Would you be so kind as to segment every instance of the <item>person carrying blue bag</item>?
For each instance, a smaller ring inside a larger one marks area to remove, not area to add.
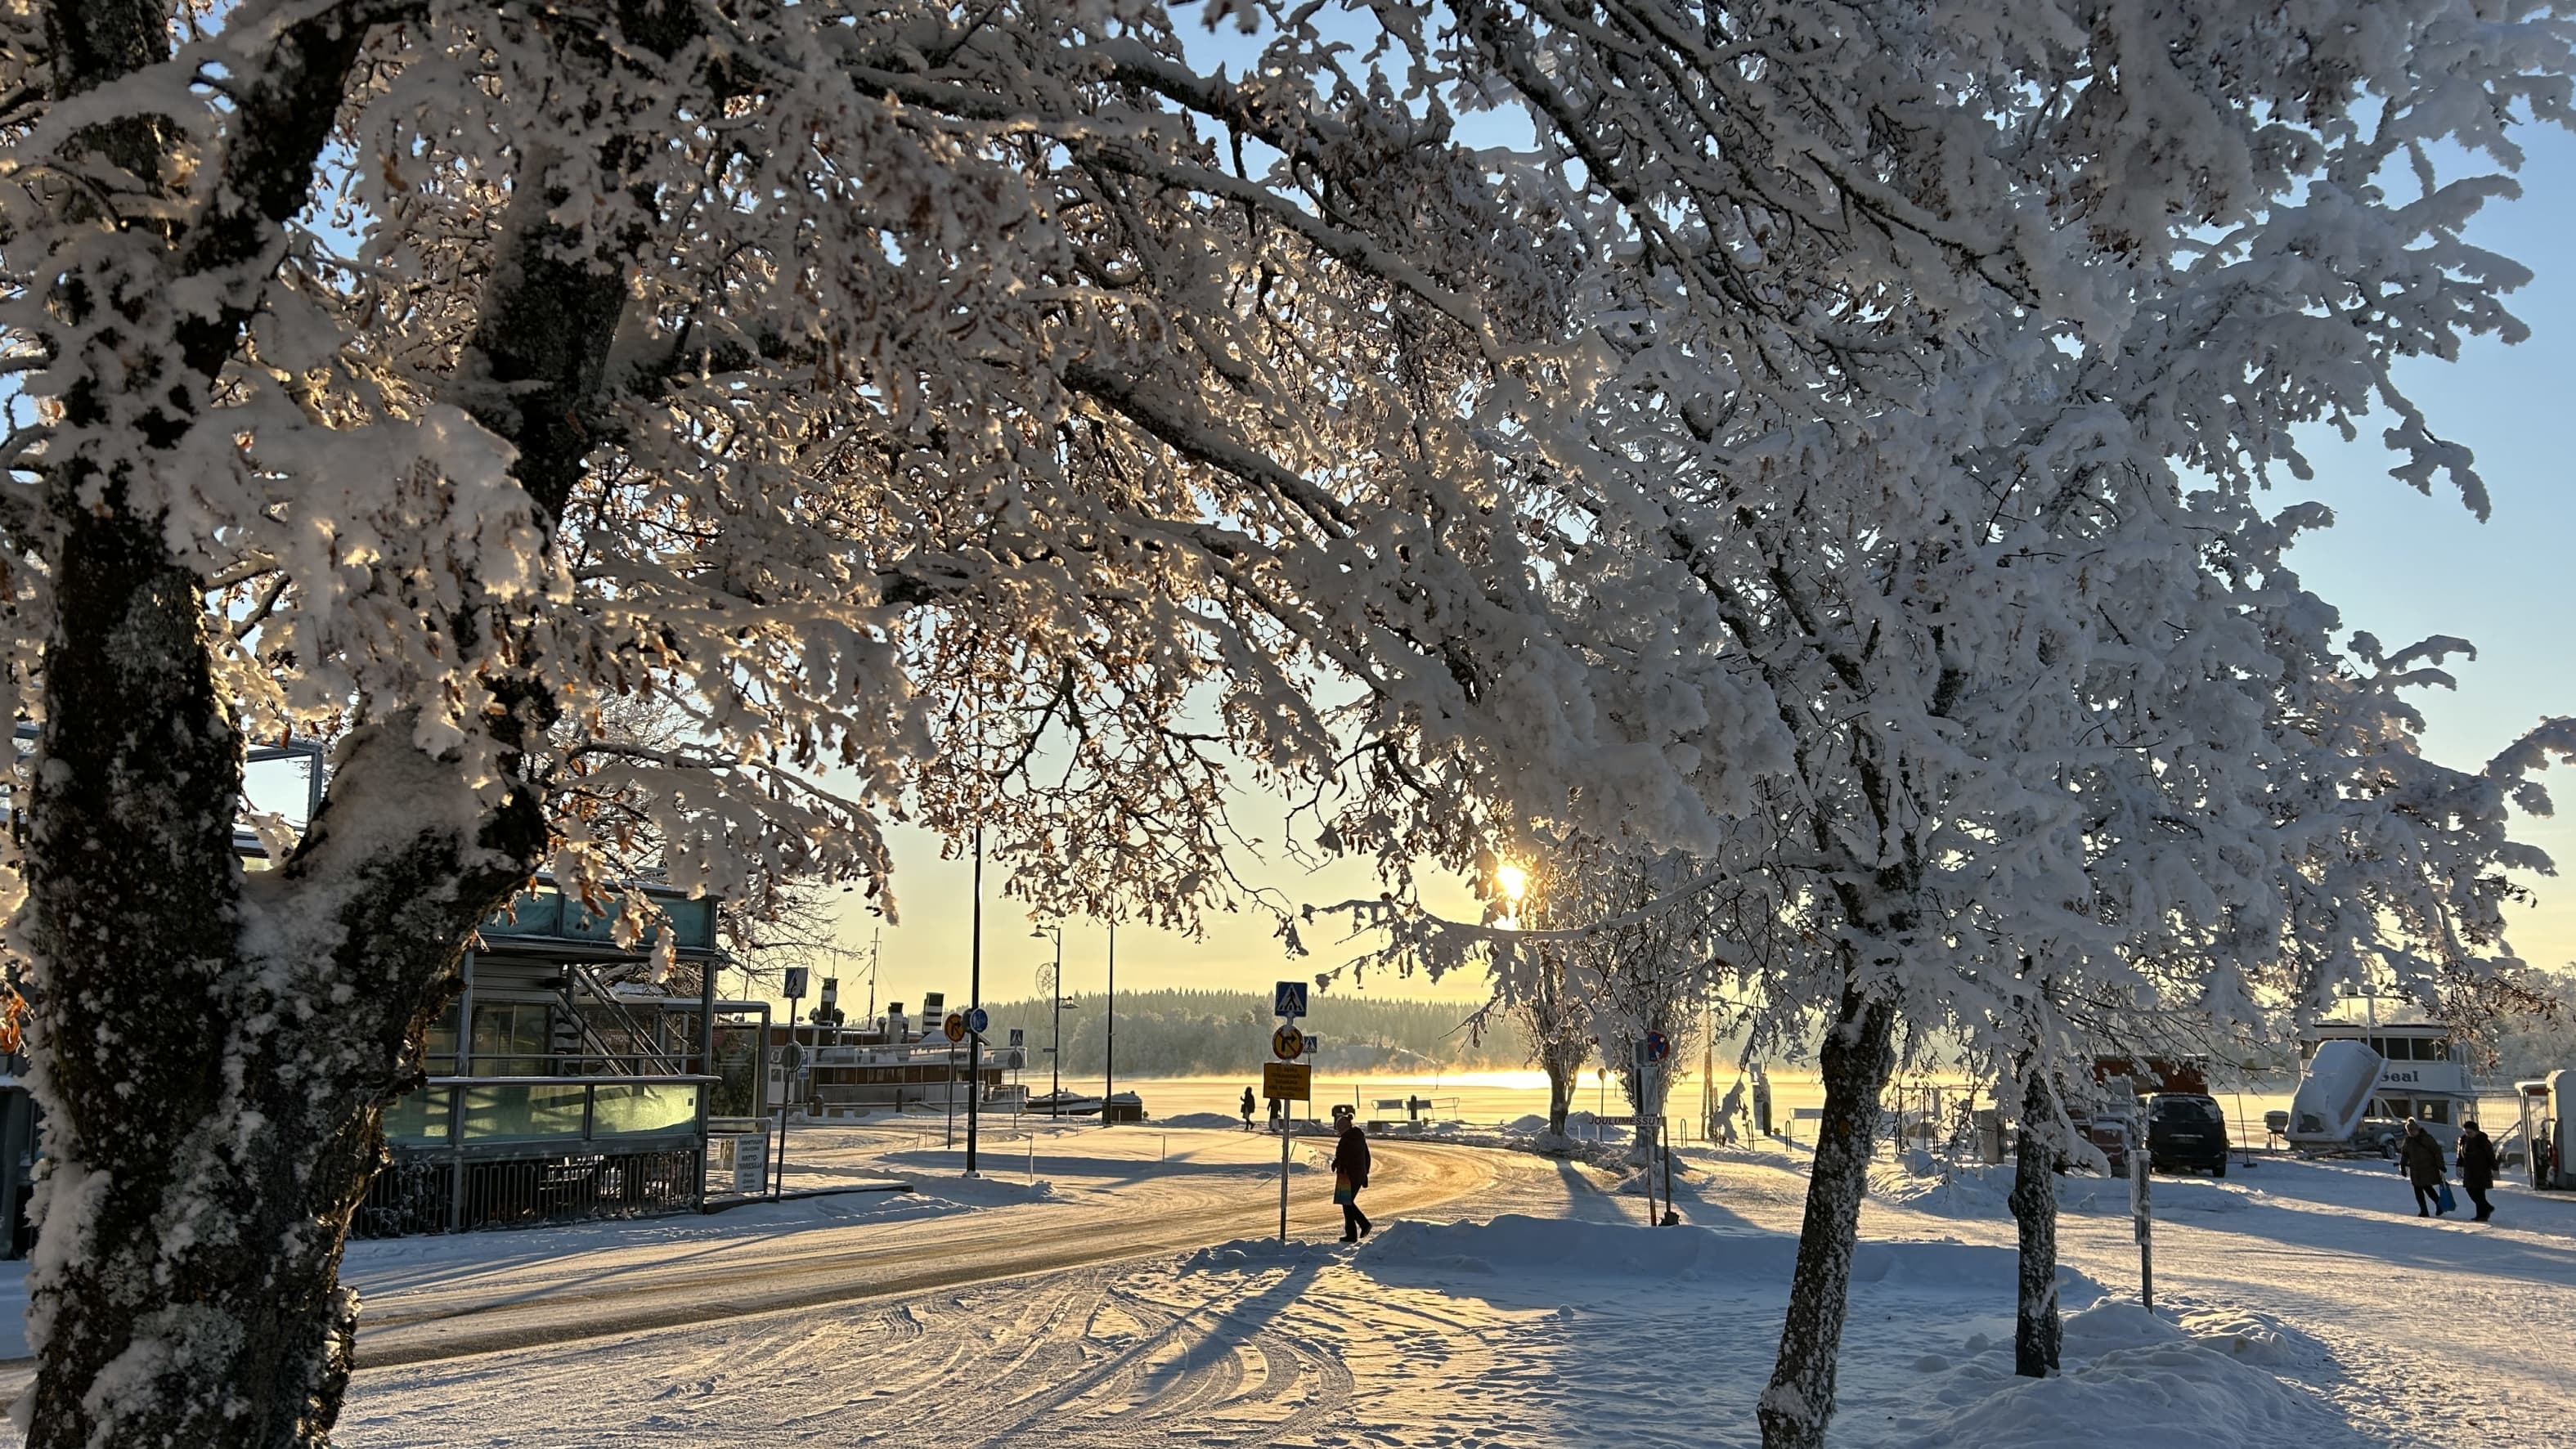
[[[2418,1207],[2418,1217],[2427,1217],[2452,1212],[2457,1205],[2445,1180],[2446,1163],[2444,1151],[2438,1139],[2422,1128],[2420,1121],[2411,1117],[2406,1120],[2399,1151],[2399,1166],[2410,1182]]]

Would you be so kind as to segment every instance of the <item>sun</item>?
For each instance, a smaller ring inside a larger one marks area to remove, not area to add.
[[[1525,896],[1528,886],[1527,873],[1523,867],[1509,862],[1498,865],[1495,871],[1495,882],[1497,890],[1505,901],[1517,902]]]

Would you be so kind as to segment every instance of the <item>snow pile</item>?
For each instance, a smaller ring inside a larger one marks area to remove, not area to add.
[[[1548,1119],[1542,1114],[1526,1114],[1503,1125],[1502,1130],[1518,1133],[1533,1134],[1545,1134],[1548,1130]]]
[[[1239,1132],[1243,1130],[1242,1117],[1209,1112],[1200,1112],[1154,1119],[1157,1126],[1175,1129],[1229,1129]]]
[[[1283,1241],[1275,1237],[1237,1239],[1200,1249],[1182,1260],[1178,1270],[1184,1274],[1217,1271],[1231,1271],[1288,1265],[1335,1256],[1333,1246],[1323,1243],[1294,1239]]]
[[[2307,1368],[2331,1362],[2331,1351],[2314,1337],[2267,1314],[2240,1309],[2215,1307],[2186,1312],[2179,1319],[2179,1328],[2204,1345],[2228,1353],[2241,1361],[2273,1368]]]
[[[2158,1177],[2150,1184],[2151,1212],[2158,1217],[2179,1213],[2233,1213],[2256,1206],[2253,1192],[2215,1181],[2180,1180]],[[2131,1211],[2130,1188],[2125,1180],[2113,1181],[2060,1179],[2061,1211],[2126,1215]]]
[[[1926,1447],[1975,1444],[1981,1449],[2051,1449],[2075,1442],[2115,1449],[2163,1449],[2183,1443],[2198,1449],[2275,1449],[2292,1443],[2311,1449],[2359,1442],[2348,1426],[2315,1398],[2270,1373],[2247,1365],[2227,1346],[2243,1341],[2226,1335],[2202,1336],[2150,1316],[2132,1303],[2103,1303],[2065,1319],[2065,1372],[2055,1379],[2014,1381],[2000,1388],[1988,1380],[1998,1371],[1982,1363],[1960,1370],[1960,1382],[1935,1397],[1954,1401],[1964,1391],[1975,1394],[1967,1403],[1894,1442]]]
[[[1586,1222],[1506,1214],[1485,1222],[1462,1221],[1443,1226],[1407,1220],[1390,1224],[1362,1247],[1357,1260],[1367,1269],[1423,1269],[1593,1278],[1640,1275],[1687,1280],[1715,1277],[1786,1278],[1795,1253],[1795,1241],[1782,1235],[1722,1233],[1702,1227],[1657,1228],[1625,1223]]]
[[[1443,1226],[1400,1220],[1377,1233],[1357,1254],[1358,1265],[1373,1272],[1420,1270],[1507,1274],[1515,1278],[1555,1275],[1591,1279],[1637,1275],[1683,1282],[1727,1281],[1785,1288],[1794,1267],[1797,1240],[1788,1234],[1735,1232],[1695,1226],[1662,1227],[1503,1215],[1486,1222],[1462,1221]],[[2017,1253],[2008,1247],[1947,1241],[1862,1242],[1854,1249],[1852,1282],[1929,1289],[1975,1288],[2010,1297],[2017,1272]],[[2062,1301],[2090,1302],[2104,1292],[2098,1282],[2061,1267]]]
[[[1568,1113],[1566,1135],[1589,1140],[1626,1142],[1632,1134],[1629,1126],[1601,1122],[1594,1112],[1577,1110]]]
[[[1915,1152],[1902,1163],[1874,1165],[1869,1173],[1869,1193],[1876,1201],[1918,1212],[1953,1218],[1988,1218],[2010,1216],[2008,1197],[2012,1184],[2013,1168],[1982,1165],[1945,1165],[1925,1153]]]

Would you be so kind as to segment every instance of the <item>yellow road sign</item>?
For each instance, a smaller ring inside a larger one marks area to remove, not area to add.
[[[1272,1040],[1274,1055],[1283,1061],[1292,1061],[1303,1055],[1305,1046],[1305,1036],[1294,1024],[1283,1024],[1275,1030]]]
[[[1311,1101],[1311,1068],[1302,1064],[1282,1062],[1264,1063],[1263,1090],[1264,1097],[1271,1100]]]

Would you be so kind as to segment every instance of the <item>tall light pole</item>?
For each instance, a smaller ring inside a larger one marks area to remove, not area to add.
[[[975,1026],[980,1015],[981,917],[981,883],[984,856],[980,818],[975,825],[970,960],[970,1028]],[[964,1175],[971,1178],[978,1175],[981,1031],[970,1029],[969,1075],[967,1113],[967,1142]]]
[[[1033,938],[1046,939],[1052,934],[1055,945],[1055,954],[1052,966],[1044,973],[1053,1018],[1051,1056],[1051,1098],[1055,1098],[1057,1113],[1061,1116],[1061,1006],[1062,929],[1060,924],[1053,927],[1042,927],[1032,931]]]
[[[1103,1102],[1103,1123],[1107,1122],[1110,1116],[1109,1099],[1114,1093],[1115,953],[1115,920],[1108,923],[1107,968],[1107,1014],[1105,1048],[1105,1086]]]

